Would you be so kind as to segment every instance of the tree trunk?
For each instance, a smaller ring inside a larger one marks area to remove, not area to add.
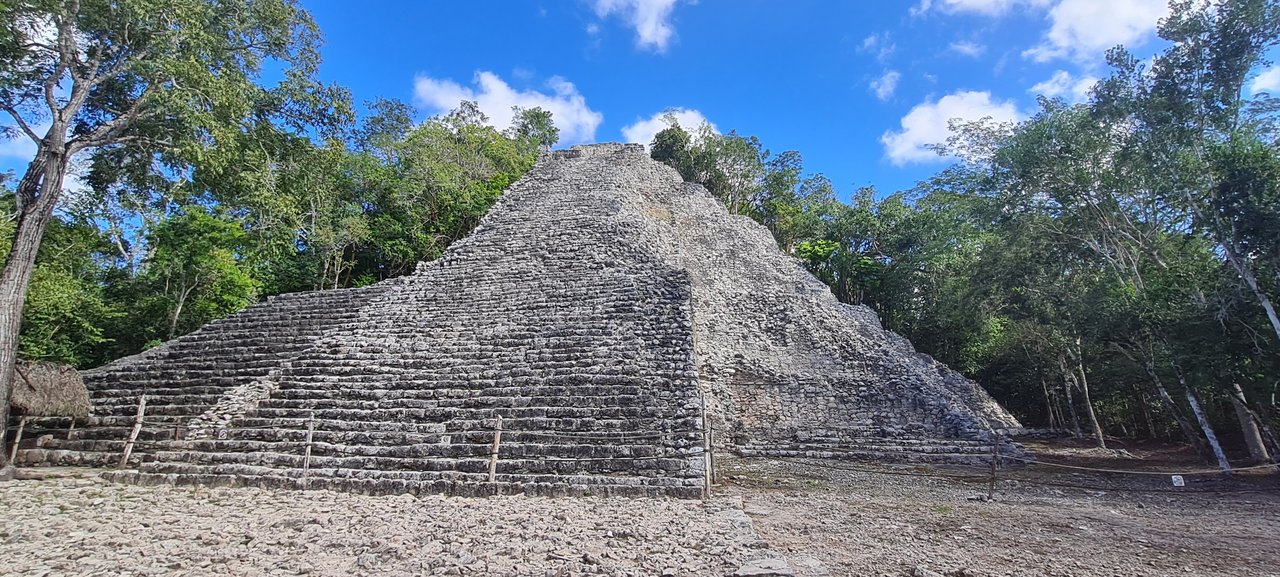
[[[1242,429],[1242,433],[1254,465],[1273,462],[1271,453],[1268,448],[1268,441],[1274,450],[1276,444],[1274,435],[1260,415],[1249,407],[1247,398],[1238,383],[1233,382],[1231,400]]]
[[[1266,463],[1270,461],[1270,457],[1264,443],[1259,429],[1243,400],[1244,396],[1238,383],[1232,383],[1233,392],[1231,399],[1236,416],[1241,428],[1242,435],[1250,455],[1250,464],[1253,465]]]
[[[1075,438],[1081,438],[1083,435],[1080,427],[1078,415],[1074,404],[1072,392],[1072,383],[1075,379],[1074,372],[1068,369],[1064,356],[1059,355],[1060,366],[1064,382],[1065,399],[1071,417],[1072,433]]]
[[[49,147],[42,144],[41,149],[28,167],[16,191],[19,210],[12,247],[0,275],[0,430],[7,431],[10,404],[23,310],[36,257],[43,235],[58,199],[66,166],[65,156],[49,152]],[[0,450],[0,469],[9,465],[7,456]],[[55,149],[61,150],[61,141]]]
[[[1241,278],[1253,293],[1263,308],[1277,337],[1280,338],[1280,317],[1268,296],[1260,287],[1253,272],[1243,260],[1225,240],[1219,243],[1223,248],[1225,254]]]
[[[1208,458],[1208,451],[1201,436],[1197,434],[1189,421],[1179,408],[1163,384],[1155,368],[1153,356],[1149,353],[1142,363],[1162,403],[1177,423],[1184,437],[1192,446],[1198,455],[1202,458]]]
[[[1086,372],[1082,360],[1083,352],[1080,346],[1080,339],[1077,337],[1077,348],[1072,352],[1072,356],[1076,363],[1079,376],[1078,381],[1081,387],[1082,394],[1087,414],[1098,448],[1106,449],[1105,437],[1104,436],[1091,401]]]
[[[1051,396],[1045,379],[1041,377],[1041,383],[1046,405],[1048,426],[1052,430],[1057,430],[1058,428],[1054,413],[1053,400]]]
[[[1225,473],[1230,474],[1231,466],[1224,453],[1213,429],[1206,417],[1193,390],[1186,381],[1180,369],[1175,366],[1179,383],[1183,386],[1187,400],[1211,448],[1221,470]]]
[[[1148,398],[1140,389],[1136,391],[1142,414],[1148,431],[1149,437],[1154,440],[1160,437],[1156,429],[1151,413]]]

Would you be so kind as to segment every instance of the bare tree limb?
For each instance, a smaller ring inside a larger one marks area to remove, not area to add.
[[[8,105],[3,106],[3,110],[10,114],[28,138],[29,138],[38,145],[42,140],[38,135],[13,107]]]

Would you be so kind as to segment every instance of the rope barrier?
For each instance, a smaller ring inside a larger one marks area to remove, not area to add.
[[[1034,485],[1071,488],[1107,492],[1151,493],[1168,494],[1199,493],[1233,494],[1238,493],[1265,494],[1272,494],[1276,492],[1260,489],[1236,489],[1232,490],[1218,489],[1170,488],[1141,488],[1119,487],[1100,487],[1061,482],[1035,480],[1022,478],[1011,477],[1003,480]]]
[[[899,476],[980,480],[985,480],[989,477],[985,472],[969,474],[925,473],[918,472],[854,467],[842,467],[812,460],[801,460],[797,458],[772,458],[764,457],[765,460],[810,466],[827,469],[851,472],[858,472]]]
[[[1273,494],[1277,492],[1263,489],[1235,489],[1151,488],[1101,487],[1062,482],[1036,480],[1019,477],[1005,477],[1002,481],[1010,481],[1038,485],[1098,491],[1175,494],[1192,493],[1212,493],[1225,494],[1244,493]],[[896,476],[931,478],[962,479],[972,481],[983,481],[989,478],[985,472],[977,472],[970,474],[950,474],[938,472],[918,472],[856,467],[838,466],[812,460],[800,460],[792,458],[767,458],[763,460],[834,470]]]
[[[1219,469],[1208,469],[1184,471],[1160,471],[1138,470],[1128,470],[1090,467],[1060,463],[1010,456],[1005,455],[1003,458],[1014,460],[1031,464],[1035,464],[1065,469],[1086,471],[1102,473],[1161,476],[1169,476],[1178,475],[1183,476],[1212,475],[1270,468],[1278,468],[1280,465],[1274,464],[1266,464],[1233,468],[1227,471]]]

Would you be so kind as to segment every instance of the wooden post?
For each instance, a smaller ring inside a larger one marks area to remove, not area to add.
[[[502,418],[498,415],[490,455],[488,481],[493,484],[496,480],[496,469],[499,449],[502,431]]]
[[[704,465],[705,469],[704,482],[704,498],[710,498],[714,479],[714,466],[712,453],[713,439],[713,427],[711,423],[707,418],[704,409],[703,417],[704,426],[706,433],[704,437]]]
[[[72,440],[75,429],[76,424],[76,420],[73,416],[66,436],[67,440]]]
[[[309,471],[312,450],[313,438],[315,423],[314,411],[312,411],[309,416],[304,457],[304,467],[303,476],[306,477]]]
[[[9,461],[13,463],[21,441],[23,436],[26,421],[28,417],[25,415],[20,418],[13,445],[9,455]]]
[[[118,468],[125,468],[132,452],[136,439],[139,434],[142,427],[146,404],[146,395],[141,395],[140,397],[134,425],[127,440]]]
[[[1000,437],[996,433],[993,440],[991,461],[990,470],[990,477],[988,491],[988,501],[994,501],[994,491],[996,483],[997,461],[999,457],[998,448],[999,450]]]

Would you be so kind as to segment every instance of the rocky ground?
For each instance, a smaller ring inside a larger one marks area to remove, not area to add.
[[[730,478],[724,492],[741,497],[759,535],[776,551],[789,559],[798,576],[841,575],[939,577],[1013,576],[1024,577],[1106,577],[1192,575],[1269,577],[1280,576],[1280,491],[1270,479],[1238,481],[1226,484],[1192,482],[1177,493],[1165,477],[1130,484],[1088,474],[1047,474],[1033,469],[1010,474],[1022,481],[1004,480],[998,484],[993,503],[984,500],[988,487],[985,477],[958,470],[890,469],[894,474],[822,469],[798,463],[754,462],[725,463],[723,474]],[[916,477],[923,472],[963,475],[959,478]],[[1096,487],[1100,489],[1037,485],[1032,482]]]
[[[1181,490],[1159,476],[1138,479],[1092,474],[1066,474],[1037,466],[1004,472],[993,503],[975,499],[987,493],[986,477],[974,469],[878,467],[871,473],[865,465],[724,459],[716,497],[706,502],[644,499],[373,497],[320,491],[275,493],[252,489],[211,489],[125,486],[102,482],[89,470],[24,470],[27,479],[0,484],[0,556],[6,574],[29,575],[597,575],[794,575],[985,576],[1280,575],[1280,495],[1274,475],[1250,476],[1227,482],[1192,476]],[[787,567],[768,571],[769,558],[785,558]]]

